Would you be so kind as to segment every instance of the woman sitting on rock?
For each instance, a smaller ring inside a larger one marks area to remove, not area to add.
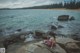
[[[44,40],[44,44],[51,48],[53,48],[56,44],[55,38],[53,37],[48,37],[46,38],[48,39]]]

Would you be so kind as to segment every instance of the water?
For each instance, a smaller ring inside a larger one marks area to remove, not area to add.
[[[1,30],[0,34],[1,36],[1,32],[3,34],[8,34],[13,33],[18,29],[22,29],[23,31],[30,30],[38,30],[36,29],[45,30],[49,30],[49,24],[50,26],[51,22],[54,22],[54,24],[62,25],[65,27],[62,29],[58,29],[57,32],[60,33],[70,34],[71,33],[79,33],[80,31],[80,11],[78,10],[47,10],[43,9],[45,10],[41,9],[32,9],[28,10],[30,9],[24,10],[25,9],[21,10],[0,10],[0,32]],[[74,16],[76,20],[72,21],[65,22],[61,22],[57,21],[57,17],[60,15],[65,15],[63,14],[67,15]]]
[[[30,34],[26,36],[26,38],[24,42],[29,42],[35,40],[35,39],[32,34]]]

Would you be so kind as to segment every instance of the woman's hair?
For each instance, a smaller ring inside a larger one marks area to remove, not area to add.
[[[55,37],[56,35],[57,34],[51,31],[49,33],[50,37],[51,36],[55,38],[57,37]]]

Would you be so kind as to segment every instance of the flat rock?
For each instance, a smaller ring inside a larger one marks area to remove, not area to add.
[[[43,42],[38,42],[40,43],[37,43],[29,45],[27,49],[28,53],[30,52],[35,53],[53,53],[51,52],[56,53],[65,53],[67,52],[63,49],[57,44],[56,43],[56,47],[52,48],[52,49],[43,44],[41,43]]]
[[[69,38],[57,37],[56,39],[57,43],[65,44],[69,42],[79,42],[75,40],[74,40],[70,38]]]

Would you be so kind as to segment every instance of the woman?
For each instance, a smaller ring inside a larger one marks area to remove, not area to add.
[[[48,47],[53,48],[56,44],[55,38],[53,37],[48,37],[48,39],[44,40],[44,45],[45,43]]]

